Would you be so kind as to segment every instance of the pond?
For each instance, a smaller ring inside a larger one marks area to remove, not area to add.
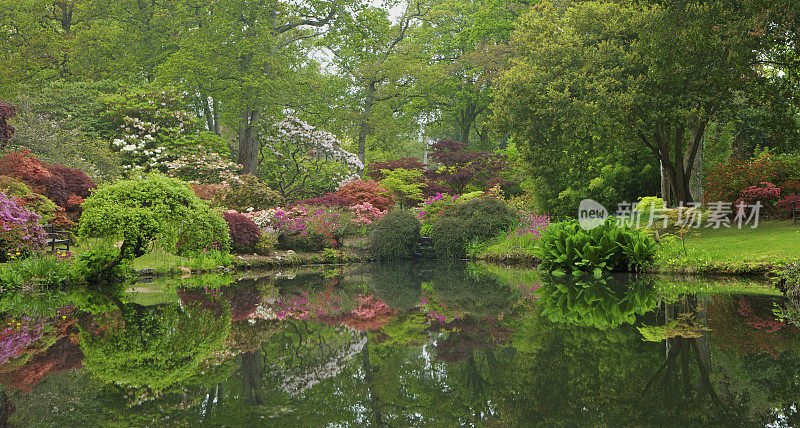
[[[589,281],[544,280],[536,272],[476,264],[391,264],[303,268],[295,271],[248,273],[242,277],[214,275],[162,280],[115,293],[94,293],[79,289],[54,293],[6,293],[0,301],[4,324],[0,346],[0,427],[8,416],[12,426],[387,426],[675,425],[790,426],[799,424],[800,336],[796,327],[773,314],[788,302],[759,281],[660,277],[611,277]]]

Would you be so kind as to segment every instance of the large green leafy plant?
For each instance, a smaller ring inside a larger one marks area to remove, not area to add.
[[[656,251],[656,243],[646,230],[635,230],[618,226],[615,220],[609,219],[604,223],[590,230],[584,230],[576,220],[550,224],[541,237],[539,245],[539,256],[542,261],[541,267],[557,276],[569,273],[577,277],[589,274],[599,278],[607,271],[639,271],[654,259]]]

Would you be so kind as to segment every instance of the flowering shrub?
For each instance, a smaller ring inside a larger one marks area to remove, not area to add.
[[[513,232],[516,236],[530,235],[528,236],[540,237],[542,233],[546,230],[550,223],[549,215],[540,215],[529,212],[520,212],[519,215],[520,221],[517,227]]]
[[[779,199],[781,191],[780,188],[772,183],[766,182],[762,182],[757,186],[750,186],[742,191],[740,198],[749,204],[751,204],[757,201],[762,201],[763,204],[771,203]]]
[[[8,153],[0,159],[0,175],[13,177],[25,183],[32,189],[48,198],[61,207],[65,208],[69,212],[80,213],[80,205],[85,197],[89,196],[92,189],[96,188],[95,183],[85,174],[79,170],[58,165],[50,165],[32,156],[28,150]]]
[[[777,202],[776,201],[776,206],[784,208],[791,213],[795,209],[800,209],[800,197],[796,194],[792,194]]]
[[[68,218],[64,209],[58,206],[43,195],[34,192],[24,183],[11,177],[0,175],[0,191],[16,201],[20,205],[41,216],[41,222],[48,224],[53,224],[65,228],[70,228],[76,224]]]
[[[341,239],[348,231],[350,223],[349,216],[330,208],[299,206],[289,208],[279,208],[261,211],[245,215],[255,222],[257,226],[266,232],[277,234],[280,247],[286,249],[295,249],[317,251],[326,248],[334,248],[338,246]]]
[[[332,190],[358,178],[358,172],[364,168],[358,156],[341,148],[341,144],[333,134],[315,128],[299,119],[292,116],[288,116],[262,131],[262,168],[259,175],[284,197],[291,198],[306,195],[314,191],[324,192]]]
[[[759,187],[759,183],[771,183],[780,188],[785,190],[781,193],[794,193],[798,184],[797,180],[800,175],[800,159],[788,156],[772,156],[768,152],[751,159],[736,156],[732,156],[724,162],[711,168],[706,177],[704,201],[720,201],[733,202],[743,196],[743,192],[751,187]]]
[[[234,211],[227,211],[223,213],[223,217],[227,223],[231,240],[232,249],[238,253],[253,253],[258,242],[261,234],[256,224],[251,220],[245,216]]]
[[[437,217],[445,214],[448,210],[456,205],[458,201],[458,195],[451,195],[444,193],[437,193],[436,195],[428,198],[423,202],[422,208],[417,215],[418,219],[425,224],[433,222]]]
[[[382,211],[375,207],[370,202],[366,202],[349,207],[350,211],[355,215],[354,222],[359,225],[366,225],[371,224],[383,217],[386,213],[386,211]]]
[[[165,163],[187,153],[221,153],[226,150],[224,141],[213,133],[203,132],[201,122],[196,115],[184,109],[186,102],[183,95],[173,88],[160,90],[153,88],[140,88],[105,97],[102,101],[107,111],[106,116],[117,127],[119,135],[112,144],[122,155],[123,169],[128,170],[157,170],[166,171]]]
[[[0,191],[0,260],[5,261],[9,259],[9,253],[23,257],[42,250],[44,243],[44,232],[39,224],[40,216],[21,206],[15,201]]]
[[[394,201],[390,194],[388,189],[376,181],[371,180],[365,181],[361,180],[357,180],[348,183],[339,188],[335,195],[353,200],[355,204],[369,203],[374,207],[382,211],[388,211],[393,207]]]
[[[221,155],[217,153],[190,153],[174,160],[163,163],[166,170],[166,175],[192,183],[226,183],[239,182],[238,172],[242,169],[240,165],[225,158]]]

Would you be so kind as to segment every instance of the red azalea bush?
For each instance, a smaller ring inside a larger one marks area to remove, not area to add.
[[[259,239],[261,233],[257,225],[250,219],[242,214],[232,211],[225,211],[223,216],[228,225],[233,250],[237,253],[253,253],[255,250],[255,246]]]
[[[0,175],[5,175],[13,177],[25,183],[35,191],[45,196],[61,207],[65,208],[69,212],[79,213],[82,199],[88,197],[96,185],[86,174],[79,170],[59,165],[51,165],[36,158],[27,150],[8,153],[0,159]]]
[[[353,201],[352,205],[368,203],[380,211],[387,211],[394,206],[394,201],[388,190],[376,181],[372,180],[365,181],[361,180],[356,180],[342,186],[336,193],[337,196],[349,199]]]
[[[784,198],[776,203],[776,206],[786,209],[790,213],[795,209],[800,209],[800,196],[794,194]]]
[[[712,167],[706,177],[704,200],[708,202],[722,201],[727,202],[733,202],[744,196],[743,192],[752,187],[760,187],[760,183],[770,183],[781,189],[782,195],[795,194],[800,190],[800,157],[784,155],[780,156],[774,156],[767,153],[751,158],[732,156],[724,162]]]

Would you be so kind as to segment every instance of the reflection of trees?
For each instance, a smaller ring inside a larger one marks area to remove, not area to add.
[[[183,382],[200,371],[201,364],[212,352],[221,348],[230,328],[230,315],[219,307],[213,310],[196,305],[181,308],[176,305],[164,305],[145,307],[134,304],[126,304],[122,316],[125,325],[121,328],[99,328],[95,325],[83,325],[80,332],[81,346],[85,356],[84,365],[96,378],[106,382],[158,390]]]
[[[644,395],[655,384],[660,382],[665,399],[675,396],[677,391],[682,390],[684,398],[689,399],[694,398],[692,382],[693,370],[698,370],[695,384],[699,393],[697,397],[707,394],[717,406],[722,406],[722,402],[711,382],[709,373],[711,369],[706,310],[698,307],[696,296],[686,296],[682,304],[677,307],[674,303],[663,302],[665,325],[662,332],[666,350],[666,356],[664,362],[649,380],[644,389]],[[678,380],[681,387],[675,387]],[[690,368],[694,362],[695,368]]]
[[[0,427],[10,427],[9,420],[16,408],[14,404],[8,397],[4,391],[0,391]]]
[[[320,382],[338,374],[349,359],[361,351],[367,341],[366,335],[346,327],[340,326],[331,327],[325,324],[298,320],[288,320],[283,332],[273,337],[272,341],[264,347],[265,365],[268,364],[271,368],[265,376],[278,388],[291,395],[301,394]]]

